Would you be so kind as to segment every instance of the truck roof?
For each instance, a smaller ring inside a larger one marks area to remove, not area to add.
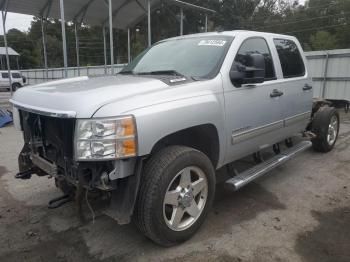
[[[159,42],[170,40],[180,39],[187,38],[202,36],[230,36],[234,37],[239,36],[244,36],[248,37],[253,36],[257,36],[272,37],[277,38],[296,39],[294,36],[279,34],[264,32],[255,31],[243,30],[234,30],[232,31],[220,31],[203,33],[199,33],[186,35],[169,38],[161,41]]]

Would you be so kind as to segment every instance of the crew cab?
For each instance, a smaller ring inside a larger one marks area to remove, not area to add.
[[[214,200],[217,170],[227,167],[233,172],[226,182],[233,190],[237,190],[281,164],[298,153],[311,147],[317,151],[328,152],[335,146],[339,130],[339,114],[323,100],[313,100],[312,83],[303,51],[297,39],[291,36],[249,31],[230,31],[188,35],[160,41],[144,51],[118,74],[104,77],[79,77],[46,83],[18,90],[11,100],[14,106],[14,120],[18,128],[23,131],[24,146],[19,156],[19,172],[15,177],[24,179],[30,178],[32,174],[52,176],[65,195],[50,202],[51,209],[71,200],[87,197],[90,192],[99,192],[108,198],[109,204],[104,212],[121,224],[129,223],[132,218],[142,233],[160,245],[171,246],[189,239],[201,226]],[[239,173],[235,172],[234,161],[251,155],[257,160],[255,166]],[[261,150],[271,150],[276,154],[266,160],[260,155]]]

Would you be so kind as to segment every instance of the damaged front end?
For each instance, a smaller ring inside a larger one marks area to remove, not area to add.
[[[49,202],[49,208],[55,208],[75,199],[80,205],[83,192],[98,192],[110,201],[104,213],[116,220],[121,224],[129,223],[132,214],[137,193],[142,165],[142,159],[137,156],[136,132],[135,123],[132,117],[125,117],[116,119],[98,120],[89,119],[85,120],[79,120],[72,118],[62,118],[45,115],[16,108],[24,138],[24,146],[19,156],[19,172],[15,178],[29,179],[33,173],[42,176],[49,176],[54,178],[57,185],[65,195]]]

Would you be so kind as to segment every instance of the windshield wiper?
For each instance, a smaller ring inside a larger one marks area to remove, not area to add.
[[[204,81],[209,79],[209,78],[194,76],[190,77],[193,79],[191,80],[198,81]]]
[[[185,77],[184,75],[180,73],[175,70],[156,70],[158,71],[143,72],[139,72],[136,74],[141,75],[171,75]]]
[[[184,75],[175,70],[161,70],[145,72],[135,72],[131,70],[126,70],[128,71],[123,71],[119,72],[119,74],[123,74],[140,75],[169,75],[178,76],[182,77],[186,79],[187,77]],[[190,78],[195,81],[200,81],[207,80],[207,78],[192,76]]]
[[[162,70],[143,72],[135,72],[131,70],[127,70],[125,71],[121,71],[117,74],[123,74],[140,75],[167,75],[178,76],[184,78],[184,80],[188,78],[184,75],[175,70]],[[202,78],[196,77],[190,77],[192,80],[197,81],[203,80]]]
[[[121,71],[117,74],[133,74],[135,73],[131,70],[127,70],[125,71]]]

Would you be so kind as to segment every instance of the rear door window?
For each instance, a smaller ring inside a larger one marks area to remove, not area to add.
[[[7,73],[2,73],[2,78],[9,78],[9,74]]]
[[[249,63],[250,60],[249,57],[252,54],[261,54],[264,56],[265,62],[265,81],[272,80],[276,79],[275,74],[274,66],[270,50],[267,43],[265,39],[258,37],[260,38],[250,38],[244,41],[239,50],[235,58],[235,62],[241,64],[245,66],[251,66]]]
[[[305,75],[305,66],[302,58],[298,48],[294,41],[285,39],[274,39],[274,43],[276,47],[279,57],[281,64],[283,74],[284,78],[287,78],[300,77]]]

